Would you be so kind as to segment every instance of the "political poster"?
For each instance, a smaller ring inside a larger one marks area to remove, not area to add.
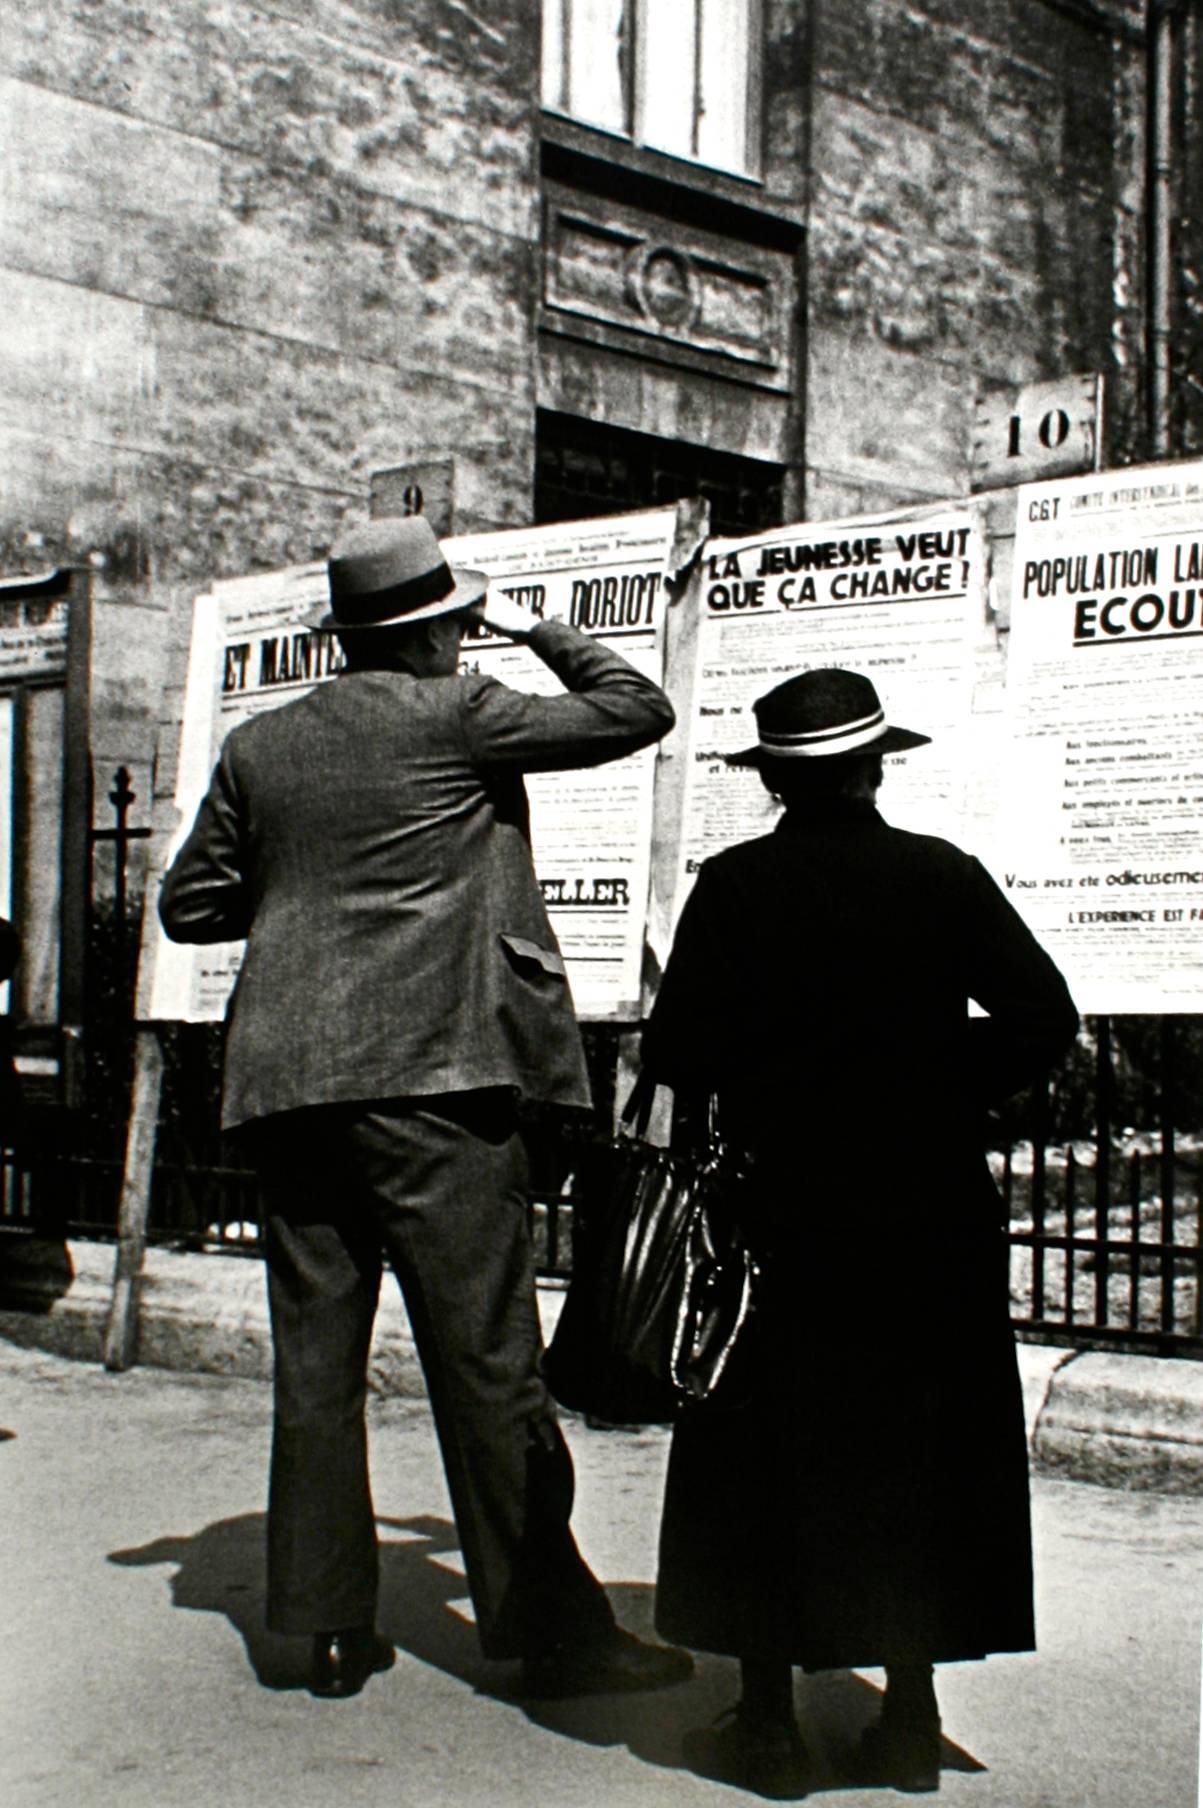
[[[563,951],[576,1005],[581,1017],[620,1021],[637,1017],[649,873],[655,749],[586,772],[533,775],[528,781],[536,871]],[[335,635],[306,626],[306,617],[327,597],[326,565],[318,563],[218,583],[195,601],[182,719],[175,803],[179,824],[165,852],[166,865],[189,830],[226,733],[249,716],[284,703],[338,673],[343,661]],[[677,538],[678,510],[671,508],[600,520],[464,537],[442,543],[451,561],[485,570],[495,583],[545,617],[565,620],[612,644],[641,670],[659,680],[668,572]],[[140,989],[140,1016],[153,1021],[215,1021],[223,1017],[242,957],[241,942],[197,947],[173,944],[154,930],[148,980]],[[554,692],[560,684],[531,650],[481,630],[465,642],[461,669],[479,670],[524,690]]]
[[[1025,486],[1019,492],[1007,682],[1008,755],[1000,801],[995,875],[1066,973],[1080,1009],[1092,1013],[1198,1012],[1203,1004],[1203,462],[1126,469]]]
[[[299,696],[341,668],[341,653],[334,635],[308,628],[305,617],[329,595],[325,563],[314,563],[221,582],[194,600],[174,799],[178,824],[163,853],[164,869],[189,832],[225,737],[240,721]],[[242,960],[242,942],[185,945],[169,942],[155,923],[143,941],[143,962],[150,970],[139,978],[139,1016],[152,1021],[206,1022],[222,1020]]]
[[[932,736],[932,746],[887,758],[888,791],[882,799],[886,816],[900,827],[955,836],[964,808],[976,641],[984,634],[984,550],[978,515],[969,507],[945,507],[784,527],[747,538],[709,541],[693,581],[698,619],[689,684],[689,729],[672,913],[676,918],[703,859],[734,842],[769,831],[779,811],[754,772],[728,766],[723,756],[756,743],[753,701],[787,677],[806,670],[838,665],[864,673],[874,681],[889,720]]]
[[[526,780],[537,876],[566,965],[577,1014],[587,1020],[638,1021],[650,874],[656,751],[655,747],[593,769],[533,774]],[[677,552],[678,509],[670,508],[609,518],[452,539],[443,544],[454,563],[487,571],[493,583],[544,618],[562,620],[612,646],[648,677],[663,681],[663,631],[673,564],[688,559],[690,547]],[[553,693],[559,681],[528,647],[480,634],[465,645],[462,663],[524,691]]]

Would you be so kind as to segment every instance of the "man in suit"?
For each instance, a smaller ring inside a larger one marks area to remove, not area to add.
[[[571,1536],[572,1463],[537,1367],[541,1347],[526,1212],[527,1165],[516,1114],[519,1097],[577,1107],[590,1101],[583,1052],[560,953],[532,869],[524,772],[600,765],[655,742],[674,720],[665,694],[615,653],[562,622],[544,622],[505,596],[489,596],[485,575],[450,568],[424,518],[374,522],[349,533],[329,558],[330,611],[313,624],[338,633],[347,668],[297,701],[243,723],[229,735],[193,827],[164,880],[160,917],[172,939],[201,943],[246,938],[246,954],[229,1013],[222,1122],[245,1139],[261,1176],[275,1361],[275,1412],[268,1513],[268,1624],[277,1632],[313,1635],[311,1686],[320,1695],[352,1695],[394,1655],[375,1629],[378,1554],[365,1448],[365,1373],[384,1253],[397,1273],[424,1368],[484,1654],[523,1660],[525,1690],[536,1695],[661,1686],[688,1673],[688,1657],[623,1632]],[[556,696],[531,696],[457,669],[462,633],[473,618],[530,646],[566,687]]]

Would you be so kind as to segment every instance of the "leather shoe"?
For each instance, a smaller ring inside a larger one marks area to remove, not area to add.
[[[395,1649],[372,1629],[355,1628],[314,1634],[309,1684],[311,1693],[325,1698],[345,1698],[358,1694],[372,1674],[389,1669],[395,1663]]]
[[[583,1644],[568,1644],[523,1659],[521,1694],[533,1698],[555,1698],[597,1693],[628,1692],[659,1689],[683,1681],[693,1673],[693,1657],[679,1648],[645,1642],[616,1625],[603,1638]]]
[[[807,1792],[807,1751],[795,1721],[768,1721],[746,1715],[739,1705],[724,1712],[712,1726],[685,1733],[682,1753],[690,1769],[709,1780],[727,1783],[774,1800],[796,1800]]]
[[[882,1715],[882,1719],[863,1730],[854,1763],[855,1781],[872,1786],[889,1786],[906,1793],[934,1792],[939,1789],[941,1732],[939,1719],[916,1721]]]

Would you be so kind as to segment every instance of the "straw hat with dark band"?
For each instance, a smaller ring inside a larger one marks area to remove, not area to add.
[[[729,765],[758,767],[765,759],[815,759],[862,753],[898,752],[930,743],[930,736],[886,724],[882,705],[872,681],[858,673],[833,667],[804,672],[784,681],[752,704],[759,736],[756,746],[725,756]]]
[[[310,620],[310,626],[342,632],[393,627],[466,609],[485,595],[489,581],[483,572],[449,566],[426,517],[416,516],[373,521],[349,531],[337,543],[328,557],[330,610],[321,609]]]

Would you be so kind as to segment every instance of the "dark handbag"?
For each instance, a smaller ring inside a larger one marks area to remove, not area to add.
[[[562,1405],[600,1419],[625,1424],[668,1422],[685,1409],[741,1405],[748,1396],[754,1359],[755,1312],[759,1267],[745,1237],[749,1186],[748,1164],[720,1139],[712,1100],[705,1144],[698,1150],[670,1151],[645,1142],[655,1085],[641,1078],[629,1098],[622,1120],[635,1131],[598,1147],[578,1171],[573,1198],[573,1270],[557,1326],[542,1361],[547,1387]]]

